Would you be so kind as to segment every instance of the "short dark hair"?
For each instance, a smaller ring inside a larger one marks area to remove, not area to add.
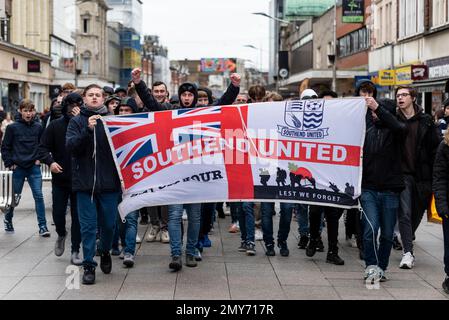
[[[252,102],[260,101],[264,98],[266,94],[266,90],[263,86],[259,85],[254,85],[249,88],[248,93],[249,97],[251,98]]]
[[[334,98],[338,98],[338,94],[334,91],[330,90],[325,90],[321,91],[318,97],[321,98],[322,98],[326,96],[330,96]]]
[[[165,89],[168,90],[167,87],[167,86],[164,82],[160,81],[156,81],[152,84],[152,88],[154,88],[156,86],[164,85]]]
[[[374,93],[376,89],[375,88],[374,84],[368,81],[366,81],[360,85],[360,87],[359,91],[362,91],[370,93]]]
[[[410,95],[412,98],[416,98],[417,96],[417,90],[415,88],[408,86],[398,86],[395,91],[395,96],[396,96],[399,90],[403,89],[408,90]]]

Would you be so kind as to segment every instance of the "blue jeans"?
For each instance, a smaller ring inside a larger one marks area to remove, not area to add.
[[[364,255],[366,266],[373,265],[377,265],[384,271],[388,268],[389,258],[393,243],[394,228],[396,223],[397,215],[399,207],[399,193],[384,191],[378,191],[367,189],[362,189],[361,199],[361,204],[364,212],[362,214],[362,227]],[[376,243],[380,227],[380,238],[379,245]]]
[[[186,209],[188,218],[187,240],[186,245],[186,255],[195,255],[196,251],[195,245],[197,244],[200,228],[201,208],[201,204],[179,204],[175,205],[169,205],[168,210],[169,214],[168,229],[170,240],[171,256],[182,256],[182,218],[183,210]]]
[[[100,241],[99,250],[102,254],[110,251],[112,244],[113,232],[115,227],[117,214],[118,214],[118,200],[119,192],[107,192],[96,194],[94,196],[93,201],[91,201],[91,192],[77,192],[77,196],[78,212],[80,224],[83,248],[83,254],[84,258],[83,265],[88,266],[96,267],[97,263],[94,259],[96,248],[97,216],[100,227]]]
[[[299,203],[296,207],[296,216],[298,224],[298,232],[300,236],[308,236],[309,234],[309,224],[308,209],[308,205],[300,204]]]
[[[242,211],[239,218],[239,223],[241,234],[241,240],[247,242],[255,242],[255,227],[254,206],[254,202],[242,202]]]
[[[44,199],[42,191],[42,177],[40,167],[40,165],[35,165],[27,169],[18,167],[13,171],[13,184],[14,194],[21,194],[22,192],[25,179],[26,178],[31,189],[32,193],[35,203],[35,207],[37,218],[39,228],[47,226],[45,214],[45,208]],[[14,207],[10,207],[5,213],[5,219],[11,221],[13,217]]]
[[[62,187],[58,186],[53,183],[52,186],[52,198],[53,206],[52,215],[55,225],[58,236],[64,236],[67,234],[66,229],[66,216],[68,201],[70,198],[71,226],[71,252],[79,252],[81,241],[80,225],[79,222],[77,207],[76,193],[71,191],[71,187]]]
[[[262,222],[263,238],[266,245],[274,245],[273,230],[273,219],[274,203],[263,202],[261,205],[261,214]],[[286,241],[288,237],[290,231],[290,227],[292,216],[293,209],[296,205],[292,203],[285,203],[281,202],[280,205],[280,215],[278,235],[278,242]]]
[[[133,255],[135,255],[136,242],[137,230],[137,224],[139,215],[139,211],[137,210],[130,213],[126,216],[126,222],[120,227],[124,228],[125,243],[124,244],[124,251],[125,253],[129,253]]]

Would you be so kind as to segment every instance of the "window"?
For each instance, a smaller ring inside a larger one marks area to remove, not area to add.
[[[83,33],[88,33],[89,31],[89,19],[85,18],[83,20]]]
[[[445,24],[449,22],[449,1],[447,0],[433,0],[432,5],[432,27],[438,27]]]
[[[360,51],[366,50],[369,46],[369,41],[368,32],[366,28],[361,29],[357,30],[346,35],[338,40],[338,55],[339,57],[351,55]]]
[[[54,37],[51,37],[51,54],[52,60],[51,65],[52,67],[61,69],[68,72],[74,72],[74,46],[69,44]]]
[[[399,25],[399,34],[400,38],[411,36],[424,32],[424,0],[400,0],[399,9],[400,24]]]
[[[82,74],[89,74],[90,72],[91,55],[89,51],[86,51],[82,56]]]
[[[0,19],[0,40],[7,42],[10,42],[10,22],[9,18],[5,18],[7,19]]]

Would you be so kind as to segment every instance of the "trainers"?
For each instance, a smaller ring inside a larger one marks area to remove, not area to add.
[[[178,271],[182,268],[181,257],[179,256],[174,256],[173,255],[172,260],[169,265],[169,268],[172,269],[174,270],[172,271]]]
[[[246,245],[246,253],[248,256],[252,256],[256,255],[255,243],[253,242],[247,242]]]
[[[316,250],[319,252],[324,252],[324,245],[322,240],[321,237],[320,238],[316,240]]]
[[[134,266],[134,256],[130,253],[125,253],[124,256],[123,263],[126,267],[130,268]]]
[[[82,283],[86,285],[90,285],[95,283],[95,268],[93,267],[84,267],[84,272],[82,280]]]
[[[402,269],[411,269],[413,268],[415,259],[412,253],[410,252],[406,252],[408,253],[403,254],[403,256],[399,266]]]
[[[208,236],[209,235],[205,235],[202,240],[203,247],[210,247],[212,246],[211,241]]]
[[[196,261],[202,261],[202,256],[200,251],[199,250],[195,250],[195,254],[194,256]]]
[[[365,271],[364,280],[368,283],[373,284],[380,281],[380,273],[381,269],[377,266],[375,265],[371,265],[367,267],[366,267]]]
[[[238,233],[239,231],[239,226],[235,223],[231,224],[231,225],[228,230],[229,233]]]
[[[274,244],[269,244],[267,245],[266,246],[266,253],[265,251],[266,256],[275,256]]]
[[[119,259],[123,260],[125,255],[124,251],[121,251],[119,257]]]
[[[41,228],[40,226],[39,232],[39,236],[44,237],[50,237],[50,233],[47,228],[46,226],[42,226]]]
[[[263,235],[262,231],[258,228],[256,228],[255,231],[255,239],[256,241],[260,241],[263,240]]]
[[[72,252],[71,257],[71,261],[70,259],[71,264],[77,266],[81,266],[83,262],[83,261],[79,256],[79,252]]]
[[[310,241],[306,249],[306,255],[309,257],[313,257],[315,254],[317,250],[317,240],[315,239],[310,239]]]
[[[194,255],[191,255],[187,254],[186,257],[186,266],[191,267],[197,267],[197,265],[198,265]]]
[[[57,241],[56,240],[54,251],[55,255],[59,257],[60,256],[64,253],[65,247],[65,242],[66,236],[58,236]]]
[[[121,253],[120,249],[118,248],[112,248],[111,253],[112,256],[119,256]]]
[[[238,251],[241,252],[246,252],[246,243],[245,241],[241,241],[241,243],[239,247],[238,246]]]
[[[306,235],[302,235],[301,234],[300,239],[298,243],[298,248],[301,249],[306,249],[309,241],[309,237]]]
[[[328,252],[326,262],[329,263],[337,265],[344,265],[344,260],[339,257],[337,252]]]
[[[398,250],[402,250],[403,248],[401,244],[401,243],[396,235],[395,235],[393,239],[393,249]]]
[[[14,233],[14,229],[13,225],[12,220],[10,220],[4,219],[3,222],[4,222],[4,226],[5,232],[10,233]]]
[[[141,243],[141,239],[137,233],[136,238],[136,244],[140,244]]]
[[[442,287],[445,293],[448,294],[449,294],[449,277],[447,274],[445,278],[445,279],[442,284]]]
[[[379,274],[380,280],[378,281],[383,282],[385,282],[389,280],[386,276],[385,273],[385,271],[380,268],[379,269]]]
[[[280,248],[280,252],[281,256],[285,257],[289,256],[289,250],[287,244],[287,242],[285,241],[278,241],[278,247]]]
[[[158,237],[159,231],[160,233],[160,228],[157,226],[153,226],[153,224],[150,228],[150,230],[146,240],[148,242],[155,242]]]
[[[111,256],[109,252],[104,252],[106,253],[102,253],[100,257],[100,269],[101,269],[103,273],[108,274],[111,272],[112,268],[112,261]]]
[[[163,243],[169,243],[170,239],[169,235],[168,230],[161,230],[160,235],[160,241]]]

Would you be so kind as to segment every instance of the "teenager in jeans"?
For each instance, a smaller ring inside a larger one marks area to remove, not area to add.
[[[19,197],[22,192],[25,179],[27,179],[29,185],[34,199],[40,236],[49,238],[50,234],[47,227],[44,199],[42,191],[42,181],[41,168],[39,158],[39,143],[43,130],[42,126],[34,120],[36,115],[35,105],[30,99],[25,99],[20,102],[19,107],[20,117],[18,121],[8,126],[6,129],[1,148],[2,159],[6,168],[13,170],[13,180],[14,198]],[[13,233],[14,229],[12,221],[14,212],[14,205],[6,209],[4,220],[4,228],[7,233]]]
[[[86,87],[83,93],[84,102],[79,115],[70,120],[66,136],[66,147],[72,155],[72,188],[77,194],[77,201],[83,248],[84,266],[83,284],[95,284],[95,270],[97,263],[94,259],[96,247],[97,217],[100,227],[100,241],[99,245],[100,261],[100,267],[104,274],[110,273],[112,268],[112,262],[110,253],[118,209],[118,203],[120,188],[120,182],[108,140],[100,118],[108,114],[108,110],[104,103],[104,93],[100,86],[93,84]]]

